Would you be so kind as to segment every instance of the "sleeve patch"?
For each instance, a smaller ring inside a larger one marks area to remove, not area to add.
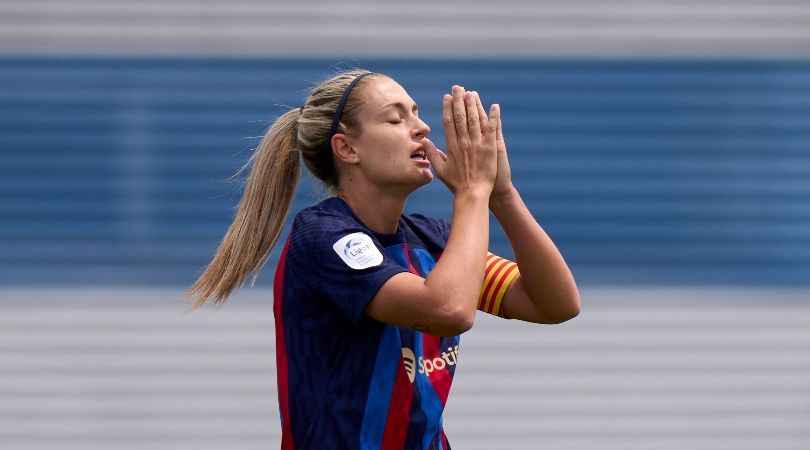
[[[360,232],[356,232],[343,237],[333,244],[333,249],[344,262],[351,268],[357,270],[378,266],[383,262],[383,256],[374,243],[371,237],[364,233]]]

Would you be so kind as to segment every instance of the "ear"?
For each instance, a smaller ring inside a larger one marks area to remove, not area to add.
[[[332,137],[331,142],[334,157],[342,162],[350,164],[355,164],[359,162],[359,157],[358,155],[352,146],[351,138],[341,133],[337,133]]]

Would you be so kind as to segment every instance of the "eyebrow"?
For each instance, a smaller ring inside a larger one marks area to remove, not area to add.
[[[407,111],[407,108],[405,104],[401,102],[395,102],[386,105],[382,107],[382,109],[389,108],[387,107],[393,106],[401,110]],[[413,105],[413,111],[418,111],[418,107],[415,102]]]

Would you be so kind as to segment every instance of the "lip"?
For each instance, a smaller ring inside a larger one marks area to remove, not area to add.
[[[420,145],[414,149],[410,154],[411,156],[415,153],[420,151],[425,154],[425,158],[423,159],[411,159],[414,161],[427,161],[427,153],[424,145]]]

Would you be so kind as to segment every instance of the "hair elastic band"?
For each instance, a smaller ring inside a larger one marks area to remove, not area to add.
[[[331,139],[336,134],[342,115],[344,107],[352,90],[359,81],[364,77],[373,73],[374,72],[366,72],[356,77],[348,86],[342,95],[337,108],[335,112],[328,137],[327,142],[331,149]]]

